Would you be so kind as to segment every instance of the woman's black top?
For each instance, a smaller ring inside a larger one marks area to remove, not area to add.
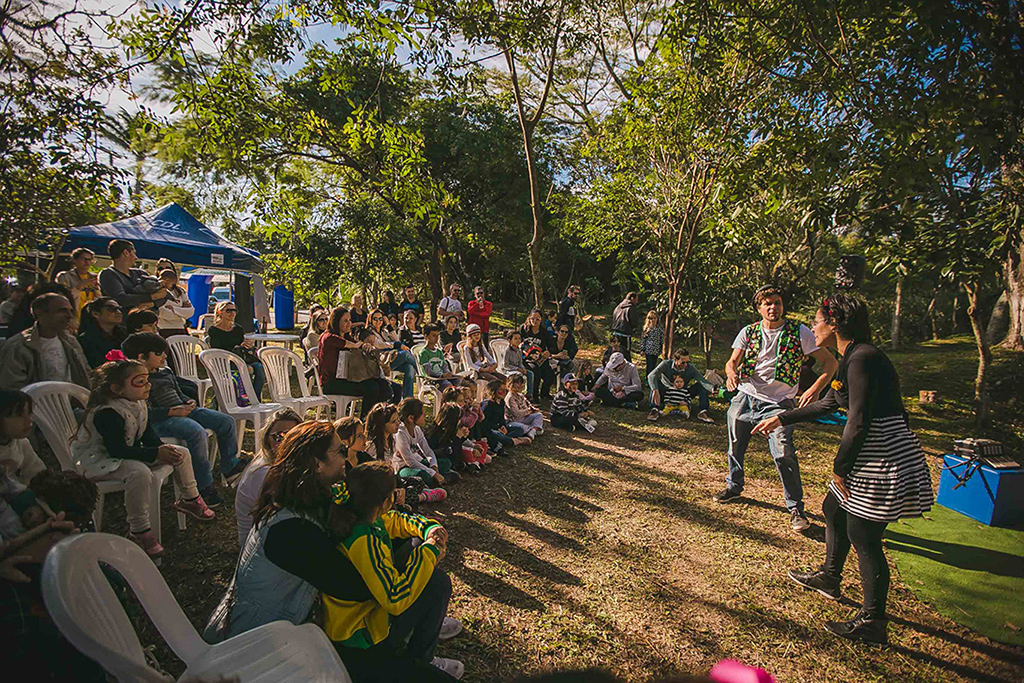
[[[372,600],[373,596],[358,571],[351,562],[338,548],[338,542],[312,521],[297,517],[284,520],[269,527],[264,544],[264,552],[267,559],[277,566],[309,583],[322,593],[347,601],[360,602]]]
[[[353,325],[361,324],[365,324],[367,320],[368,313],[365,309],[362,313],[357,312],[353,307],[349,311],[351,321]]]
[[[453,331],[448,333],[447,329],[442,329],[440,332],[440,339],[442,347],[451,344],[455,348],[462,339],[462,335],[460,330],[457,328]]]
[[[550,335],[542,323],[537,331],[533,330],[529,323],[524,323],[520,328],[520,332],[522,339],[522,348],[525,350],[532,346],[536,346],[542,350],[548,350]]]
[[[841,360],[835,377],[825,397],[807,406],[782,412],[779,416],[783,425],[816,419],[842,408],[847,410],[848,419],[834,464],[834,473],[842,477],[849,475],[864,444],[873,419],[901,415],[907,417],[902,401],[898,375],[889,358],[876,346],[865,343],[851,343]]]
[[[115,349],[119,350],[121,344],[127,336],[126,330],[120,326],[115,326],[110,334],[105,333],[97,324],[89,324],[84,330],[80,332],[77,338],[82,348],[86,358],[91,368],[95,369],[107,362],[106,354]]]
[[[425,343],[425,337],[421,329],[411,330],[408,328],[402,327],[399,331],[399,337],[403,345],[409,347],[410,349],[419,344]]]
[[[563,351],[567,351],[570,359],[574,359],[578,352],[578,345],[571,334],[567,336],[562,348],[558,348],[558,340],[557,336],[550,338],[547,350],[553,355],[557,355]]]
[[[244,331],[237,323],[231,330],[225,331],[215,326],[210,327],[207,332],[209,343],[212,348],[233,351],[235,347],[241,345],[244,340]]]

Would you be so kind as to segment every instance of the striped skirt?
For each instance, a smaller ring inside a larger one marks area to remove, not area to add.
[[[903,416],[891,416],[872,419],[867,436],[853,469],[845,481],[850,495],[845,501],[833,482],[829,482],[829,489],[847,512],[868,520],[880,522],[892,522],[902,518],[920,516],[931,508],[934,498],[930,474],[920,443],[907,426]]]

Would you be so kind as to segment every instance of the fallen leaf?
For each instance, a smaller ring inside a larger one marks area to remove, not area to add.
[[[1008,628],[1014,631],[1019,631],[1022,629],[1021,628],[1010,622],[1006,622],[1005,625]]]

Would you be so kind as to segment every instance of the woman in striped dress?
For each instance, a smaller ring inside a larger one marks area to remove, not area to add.
[[[823,506],[826,522],[826,560],[820,570],[809,572],[789,571],[791,580],[837,601],[841,598],[840,576],[852,543],[857,554],[864,596],[863,607],[851,621],[842,622],[826,621],[825,629],[841,637],[883,644],[887,642],[885,611],[890,574],[881,542],[886,525],[901,518],[919,516],[932,506],[933,494],[929,470],[917,438],[909,429],[896,370],[885,353],[869,343],[870,330],[866,305],[851,294],[838,293],[826,298],[817,312],[813,331],[818,346],[837,348],[843,359],[826,397],[805,407],[786,411],[759,424],[753,431],[767,435],[780,425],[815,419],[841,408],[848,410],[848,419],[833,467],[833,474]]]

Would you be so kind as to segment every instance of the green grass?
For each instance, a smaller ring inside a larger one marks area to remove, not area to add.
[[[941,506],[935,506],[926,517],[891,525],[886,532],[886,545],[898,568],[903,582],[919,597],[942,614],[995,640],[1024,647],[1024,560],[1024,531],[989,527]]]

